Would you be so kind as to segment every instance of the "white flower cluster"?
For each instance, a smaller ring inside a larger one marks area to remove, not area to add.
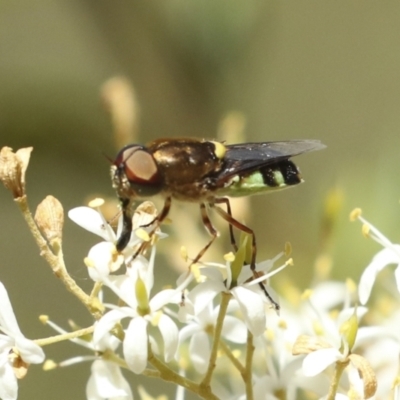
[[[84,361],[92,361],[91,374],[87,382],[86,395],[89,400],[129,400],[134,398],[133,392],[137,391],[142,398],[149,398],[139,386],[133,391],[121,370],[174,382],[179,388],[175,398],[183,400],[186,389],[208,399],[295,400],[309,393],[320,399],[400,399],[399,357],[400,351],[399,312],[393,312],[366,326],[358,326],[371,312],[366,306],[378,272],[390,264],[396,264],[395,276],[397,290],[400,291],[400,246],[393,244],[358,213],[354,216],[364,223],[364,232],[384,247],[374,258],[363,274],[357,291],[354,284],[329,281],[320,283],[293,301],[283,299],[278,313],[265,294],[266,289],[276,301],[276,296],[267,283],[270,277],[288,265],[290,261],[271,271],[283,254],[257,265],[257,278],[247,265],[243,266],[246,242],[242,243],[234,257],[230,256],[225,264],[203,263],[194,266],[178,278],[174,286],[154,293],[156,271],[156,244],[158,239],[167,236],[152,224],[155,213],[139,211],[134,215],[132,236],[126,252],[118,253],[114,244],[121,228],[121,222],[115,234],[100,212],[88,207],[80,207],[70,211],[69,216],[75,223],[105,239],[90,249],[85,261],[89,275],[99,289],[96,293],[103,313],[95,323],[89,340],[75,337],[72,341],[90,350],[93,355],[73,357],[57,365],[65,366]],[[19,329],[4,286],[0,284],[0,377],[0,398],[7,400],[17,399],[17,374],[30,363],[42,363],[45,355],[37,344],[25,338]],[[49,320],[49,325],[62,335],[69,334]],[[111,296],[118,299],[111,304],[102,299]],[[148,258],[136,251],[147,247]],[[189,373],[193,380],[186,378]]]
[[[29,364],[34,364],[43,363],[45,356],[43,350],[33,341],[28,339],[22,334],[13,311],[7,292],[3,284],[0,281],[0,329],[3,333],[0,336],[0,398],[3,400],[12,400],[17,399],[18,387],[17,378],[21,378],[25,375]]]
[[[91,278],[113,292],[123,305],[105,304],[108,310],[95,325],[92,347],[106,355],[110,360],[110,351],[115,351],[115,336],[109,334],[122,323],[123,331],[120,340],[122,355],[127,367],[136,374],[145,373],[153,354],[160,354],[159,345],[151,332],[153,327],[157,327],[163,341],[163,361],[168,363],[174,360],[179,361],[184,343],[189,338],[189,361],[199,374],[205,374],[210,368],[209,363],[212,351],[212,343],[218,318],[222,313],[216,302],[219,294],[225,293],[228,297],[226,313],[222,315],[220,336],[222,340],[242,345],[246,342],[248,333],[261,343],[266,327],[266,313],[275,314],[258,282],[264,282],[287,264],[269,274],[274,262],[281,257],[282,253],[273,260],[258,265],[259,279],[253,279],[249,266],[245,266],[233,285],[230,264],[204,264],[197,271],[196,278],[190,270],[179,277],[175,289],[164,289],[152,296],[154,281],[155,246],[151,247],[149,260],[141,255],[132,258],[132,250],[126,255],[116,253],[114,243],[117,236],[107,225],[101,213],[87,207],[80,207],[69,212],[69,217],[75,222],[89,231],[97,234],[106,240],[91,248],[85,261]],[[115,392],[111,397],[109,388],[114,385],[111,381],[116,374],[102,374],[103,368],[97,359],[92,368],[92,376],[88,384],[88,398],[92,399],[115,398],[120,395],[121,387],[115,380]],[[149,215],[135,222],[131,241],[127,248],[137,248],[143,241],[143,233],[140,227],[149,223],[155,218]],[[99,371],[103,379],[92,378]],[[154,227],[150,225],[145,228],[149,234]],[[125,396],[131,399],[131,391],[126,391]],[[157,230],[156,235],[160,237],[166,236]],[[106,392],[96,397],[103,389],[107,388]],[[106,340],[112,340],[108,346]],[[124,265],[124,272],[119,273]]]

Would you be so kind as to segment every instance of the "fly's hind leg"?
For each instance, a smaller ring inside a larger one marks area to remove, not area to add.
[[[231,241],[234,241],[233,232],[233,227],[234,227],[250,235],[252,239],[252,249],[250,267],[253,272],[255,271],[256,267],[256,252],[257,254],[256,240],[254,232],[252,229],[241,223],[234,218],[231,213],[230,206],[227,212],[215,204],[224,203],[229,204],[229,199],[222,198],[210,204],[217,212],[220,216],[228,222],[231,234]],[[237,252],[237,246],[235,241],[234,246]],[[220,201],[224,199],[226,201]]]
[[[245,225],[236,220],[232,215],[230,211],[230,206],[226,211],[221,208],[216,204],[220,203],[224,203],[229,204],[229,199],[224,199],[227,201],[220,201],[223,199],[217,199],[219,200],[209,204],[214,208],[218,214],[229,223],[230,227],[235,227],[240,230],[250,235],[252,239],[252,250],[250,267],[253,273],[254,279],[259,278],[259,275],[256,270],[256,255],[257,253],[256,238],[253,230]],[[259,285],[261,289],[277,311],[281,308],[279,305],[271,296],[266,289],[263,283],[259,281]]]
[[[228,198],[222,197],[224,198],[220,198],[214,199],[212,204],[224,204],[226,205],[227,213],[233,219],[231,209],[230,202]],[[235,251],[236,252],[238,251],[238,247],[236,243],[235,237],[233,231],[233,226],[230,222],[229,224],[229,228],[230,240],[231,244]]]

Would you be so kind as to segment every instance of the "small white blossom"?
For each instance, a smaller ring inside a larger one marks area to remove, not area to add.
[[[176,289],[162,290],[149,300],[151,290],[153,283],[153,268],[154,256],[149,264],[143,257],[137,257],[132,265],[128,270],[129,274],[123,277],[109,277],[102,282],[115,292],[126,305],[122,307],[109,306],[112,310],[105,314],[97,323],[94,332],[94,343],[99,342],[118,323],[125,318],[130,319],[123,341],[123,351],[125,360],[132,371],[138,374],[144,371],[147,364],[148,352],[148,343],[151,339],[148,334],[148,324],[153,323],[158,327],[164,342],[164,359],[168,362],[172,360],[176,352],[178,344],[178,329],[174,321],[166,314],[161,311],[166,304],[178,304],[181,300],[181,293],[193,278],[189,273],[186,278]]]
[[[123,218],[121,214],[118,220],[117,232],[114,231],[100,210],[96,210],[90,207],[82,207],[71,209],[68,213],[69,218],[84,229],[101,237],[107,242],[114,244],[116,243],[121,234],[123,225]],[[132,218],[132,233],[130,239],[123,252],[125,258],[132,256],[135,252],[139,245],[143,243],[143,234],[140,233],[144,231],[148,234],[154,230],[154,223],[157,213],[155,207],[151,202],[144,202],[136,209]],[[155,232],[159,238],[167,237],[158,228]],[[97,199],[100,205],[103,199]]]
[[[257,271],[264,274],[256,279],[252,279],[253,275],[249,265],[243,267],[237,281],[237,285],[231,288],[232,278],[231,274],[230,261],[226,265],[205,263],[205,265],[214,265],[211,267],[201,268],[201,274],[208,279],[198,284],[189,294],[188,297],[194,305],[194,311],[196,316],[203,311],[207,306],[219,293],[226,292],[230,292],[238,304],[244,319],[247,327],[254,336],[259,336],[264,332],[266,323],[266,306],[269,302],[264,293],[259,286],[259,282],[264,282],[285,267],[286,264],[272,272],[268,273],[274,261],[282,255],[281,252],[275,259],[265,261],[257,266]],[[221,269],[226,271],[226,277],[222,274]],[[268,287],[268,292],[273,291]]]
[[[88,381],[86,389],[86,394],[87,400],[133,400],[133,395],[128,383],[122,374],[120,367],[115,364],[115,363],[100,359],[93,362],[91,369],[91,375]]]
[[[212,335],[219,312],[219,307],[214,308],[211,302],[202,311],[192,318],[192,320],[184,327],[179,331],[179,342],[181,343],[190,337],[189,352],[191,361],[196,369],[199,373],[205,373],[207,369],[211,349],[210,342],[210,335]],[[221,337],[229,341],[242,344],[246,342],[247,334],[246,326],[237,318],[226,314],[221,334]]]
[[[360,215],[357,215],[358,219],[364,224],[364,232],[370,237],[384,248],[375,255],[369,265],[365,269],[360,279],[359,288],[359,296],[361,304],[366,304],[369,298],[378,273],[387,266],[393,264],[397,265],[394,273],[397,289],[400,293],[400,244],[394,244],[387,238],[375,227]]]
[[[70,341],[83,347],[91,351],[96,354],[81,356],[77,356],[63,361],[58,364],[59,367],[65,367],[84,362],[92,361],[91,372],[86,388],[86,396],[88,400],[133,400],[133,395],[130,386],[122,374],[120,366],[115,363],[102,358],[102,354],[112,353],[116,350],[120,342],[114,335],[109,334],[103,336],[102,340],[95,344],[93,341],[89,341],[79,338],[71,338]],[[67,334],[67,331],[60,327],[50,320],[45,320],[47,324],[60,334]]]
[[[25,338],[20,329],[13,311],[11,303],[4,285],[0,281],[0,330],[4,333],[0,335],[0,398],[3,400],[12,400],[17,399],[18,386],[16,373],[23,374],[22,370],[27,368],[28,364],[34,364],[43,363],[45,356],[41,347],[37,345],[34,341]]]

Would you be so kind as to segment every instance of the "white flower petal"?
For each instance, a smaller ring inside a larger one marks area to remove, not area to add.
[[[222,336],[228,340],[234,343],[245,343],[247,339],[247,329],[245,324],[240,320],[238,318],[226,315],[224,321],[222,331]]]
[[[400,293],[400,263],[395,270],[394,272],[395,276],[396,284],[398,292]]]
[[[304,358],[302,366],[302,370],[304,374],[309,377],[314,376],[320,373],[326,369],[330,365],[341,359],[343,356],[337,349],[333,348],[325,348],[323,349],[317,350],[309,354]]]
[[[123,350],[125,361],[127,362],[128,366],[134,373],[139,374],[143,372],[147,365],[148,351],[148,346],[147,323],[144,318],[140,317],[132,319],[125,333],[125,338],[123,344]]]
[[[69,218],[78,225],[90,232],[95,234],[101,237],[107,241],[115,241],[116,239],[115,234],[109,225],[105,224],[104,220],[98,212],[93,209],[89,207],[76,207],[78,208],[71,209],[68,213]]]
[[[109,312],[102,316],[100,320],[95,324],[93,336],[93,341],[96,346],[100,343],[103,343],[103,338],[109,336],[109,332],[115,325],[117,323],[122,319],[128,316],[127,311],[127,307],[121,308],[109,311]]]
[[[218,293],[225,291],[225,287],[222,282],[216,281],[207,281],[199,284],[190,292],[188,296],[194,305],[195,314],[197,315],[199,313],[213,300]]]
[[[205,332],[198,332],[192,336],[190,342],[189,351],[190,359],[194,366],[196,370],[200,373],[204,373],[206,372],[210,355],[210,346],[208,337]]]
[[[87,385],[86,392],[88,400],[107,399],[122,398],[128,400],[133,398],[131,390],[127,382],[123,376],[119,367],[114,363],[103,360],[97,360],[93,362],[91,369],[92,373]]]
[[[6,335],[0,334],[0,356],[1,358],[1,353],[6,352],[8,352],[14,345],[14,339]],[[0,364],[1,366],[1,362]]]
[[[122,300],[133,310],[135,310],[137,306],[137,300],[135,290],[135,286],[136,280],[130,276],[126,275],[110,275],[103,283],[109,288]],[[131,313],[132,315],[136,315],[135,313]]]
[[[179,332],[179,343],[181,343],[193,335],[201,330],[201,328],[198,324],[194,323],[190,323],[182,328]]]
[[[22,359],[26,362],[30,364],[36,364],[41,363],[45,360],[45,355],[43,349],[32,340],[28,339],[21,335],[15,338],[15,344],[20,354]]]
[[[206,268],[201,268],[200,273],[204,276],[211,280],[220,281],[222,282],[224,279],[223,274],[222,276],[221,270],[215,267],[204,267]]]
[[[149,302],[150,307],[153,312],[158,310],[168,303],[176,296],[177,292],[176,290],[172,289],[164,289],[166,290],[162,290],[152,297],[150,301]],[[182,294],[178,293],[178,297]]]
[[[116,256],[115,251],[115,247],[112,243],[108,242],[100,242],[91,248],[89,252],[87,257],[91,264],[88,268],[89,275],[93,281],[98,282],[103,282],[110,273],[115,271],[119,269],[124,261],[122,255]]]
[[[238,303],[245,320],[247,327],[251,332],[255,336],[259,336],[264,332],[266,324],[266,318],[265,305],[262,297],[258,294],[246,288],[238,286],[232,289],[231,291]]]
[[[319,283],[313,288],[311,296],[311,300],[313,304],[317,309],[322,310],[329,310],[337,305],[342,303],[345,297],[346,293],[346,286],[344,282],[329,281]],[[329,295],[326,294],[329,293]]]
[[[176,325],[168,315],[162,314],[160,317],[158,325],[161,334],[163,338],[164,344],[164,358],[166,362],[171,361],[175,355],[178,345],[178,329]]]
[[[86,399],[89,400],[103,400],[98,391],[97,385],[93,375],[91,375],[88,380],[86,387]]]
[[[6,334],[14,335],[17,334],[21,334],[21,332],[17,321],[10,301],[8,295],[7,291],[4,285],[0,281],[0,326],[2,327]]]
[[[6,362],[0,369],[0,398],[3,400],[17,400],[18,388],[17,379],[14,372],[11,364]]]
[[[374,283],[377,275],[383,268],[390,264],[399,264],[400,259],[397,252],[390,248],[385,248],[374,256],[370,264],[366,268],[363,273],[360,279],[359,288],[359,297],[361,304],[365,305],[368,300]],[[399,251],[400,247],[398,244],[393,246]]]

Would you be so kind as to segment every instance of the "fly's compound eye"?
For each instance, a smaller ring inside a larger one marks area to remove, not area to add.
[[[142,146],[134,145],[126,147],[120,151],[115,162],[115,165],[120,173],[124,173],[132,189],[136,192],[138,196],[143,196],[145,197],[157,194],[161,189],[162,181],[162,177],[157,165],[156,161],[151,153],[147,149]]]

